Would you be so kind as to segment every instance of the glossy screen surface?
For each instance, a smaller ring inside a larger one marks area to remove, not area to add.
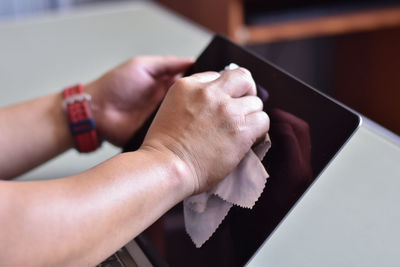
[[[245,264],[268,237],[301,196],[348,139],[359,125],[359,117],[355,114],[267,62],[220,36],[216,36],[200,56],[188,74],[206,71],[219,71],[229,64],[234,63],[250,70],[258,86],[259,96],[264,100],[264,108],[271,120],[270,131],[272,147],[262,162],[270,175],[263,193],[252,210],[233,207],[214,235],[199,249],[195,248],[184,228],[182,204],[177,205],[140,236],[137,240],[155,265],[186,266],[241,266]],[[125,151],[135,150],[139,147],[150,124],[151,118],[125,147]]]

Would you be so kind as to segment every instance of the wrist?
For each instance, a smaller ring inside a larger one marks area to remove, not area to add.
[[[168,177],[170,182],[174,186],[176,191],[181,193],[181,199],[177,200],[180,201],[187,197],[191,195],[195,192],[194,188],[195,188],[193,181],[195,179],[191,179],[192,175],[191,169],[188,166],[183,160],[172,152],[168,150],[164,150],[156,148],[146,145],[142,145],[138,151],[147,154],[152,158],[159,162],[157,164],[162,164],[165,168]]]
[[[96,123],[97,131],[100,140],[108,141],[109,142],[115,144],[114,140],[110,136],[110,127],[113,131],[117,131],[116,127],[113,126],[114,121],[109,118],[115,119],[112,117],[116,114],[104,98],[104,92],[101,82],[98,81],[100,80],[96,80],[91,82],[84,85],[82,89],[91,96],[91,105],[92,115]]]
[[[92,114],[91,103],[91,96],[85,92],[82,85],[80,84],[64,89],[62,94],[64,99],[63,100],[62,105],[68,119],[68,123],[72,137],[73,137],[76,149],[80,152],[91,152],[97,149],[100,145],[100,144],[95,121]]]
[[[102,123],[101,118],[103,117],[101,113],[102,113],[103,107],[102,108],[99,100],[95,93],[96,89],[96,85],[95,81],[90,83],[86,84],[83,85],[83,91],[91,96],[91,110],[93,118],[96,123],[96,126],[99,138],[102,140],[103,139],[102,130],[101,132],[102,127]]]

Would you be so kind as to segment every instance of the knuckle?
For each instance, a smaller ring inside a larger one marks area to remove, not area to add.
[[[253,140],[253,137],[251,133],[243,127],[242,128],[238,127],[237,132],[237,138],[236,142],[241,148],[245,148],[246,151],[251,147],[255,140]]]
[[[236,132],[237,134],[242,133],[245,131],[246,118],[245,115],[237,115],[233,117],[232,116],[233,122],[234,122],[236,127],[235,126]]]
[[[198,95],[196,96],[202,101],[209,102],[213,100],[214,96],[213,95],[213,90],[211,88],[207,87],[202,87],[204,88],[200,88],[197,92]]]
[[[184,77],[179,79],[175,82],[175,86],[182,89],[186,88],[190,86],[190,81],[188,77]]]
[[[217,116],[218,116],[221,123],[222,128],[230,135],[235,136],[239,135],[242,130],[245,123],[245,119],[243,115],[235,114],[232,110],[231,106],[229,104],[225,102],[226,103],[221,103],[218,105],[217,112]]]
[[[270,120],[270,119],[267,113],[263,112],[258,112],[256,117],[257,121],[256,123],[257,123],[263,126],[267,131],[269,130]]]
[[[227,125],[229,125],[229,129],[230,129],[233,135],[237,136],[241,136],[245,131],[245,116],[241,115],[232,115],[234,116],[229,116],[227,119]]]
[[[253,105],[256,107],[257,107],[261,110],[263,109],[263,105],[264,105],[262,100],[258,97],[255,96],[253,97],[254,101]]]
[[[223,100],[219,101],[217,108],[218,109],[218,113],[225,117],[231,117],[233,112],[231,106],[227,100]]]
[[[237,72],[240,75],[244,77],[250,78],[252,77],[250,71],[245,68],[241,67],[238,68],[233,71]]]
[[[253,94],[256,94],[256,86],[251,74],[247,69],[243,68],[239,68],[235,70],[238,74],[238,76],[241,82],[240,86],[244,86],[247,90]]]

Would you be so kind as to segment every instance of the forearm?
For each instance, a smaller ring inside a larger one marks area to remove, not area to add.
[[[64,113],[61,106],[62,98],[61,93],[50,95],[7,107],[0,108],[0,145],[1,149],[0,158],[0,179],[10,179],[19,175],[35,167],[70,148],[73,144]]]
[[[177,160],[161,153],[140,150],[136,152],[122,154],[84,173],[67,178],[50,181],[12,182],[2,182],[0,197],[0,217],[8,219],[2,222],[0,233],[0,265],[10,266],[32,264],[40,266],[91,266],[97,263],[118,249],[143,230],[174,205],[190,194],[190,187],[185,181],[183,165],[179,165]]]

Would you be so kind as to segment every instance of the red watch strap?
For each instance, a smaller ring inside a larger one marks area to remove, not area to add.
[[[64,89],[63,93],[64,101],[64,105],[67,115],[72,136],[73,135],[76,147],[79,152],[90,152],[96,150],[99,146],[99,142],[95,124],[94,122],[89,103],[88,95],[85,95],[81,84],[68,88]]]

